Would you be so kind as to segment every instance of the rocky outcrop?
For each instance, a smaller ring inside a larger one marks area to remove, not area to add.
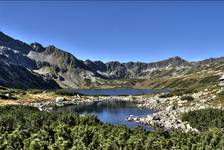
[[[62,87],[71,88],[77,88],[82,84],[86,82],[95,82],[95,81],[98,76],[98,74],[92,71],[83,61],[79,60],[76,58],[71,54],[57,48],[53,46],[49,46],[45,48],[41,48],[41,52],[37,51],[30,51],[28,55],[27,55],[30,59],[34,60],[39,64],[37,70],[34,71],[38,73],[53,79]]]
[[[90,60],[86,60],[85,62],[84,60],[84,64],[92,71],[95,72],[100,71],[101,72],[105,72],[107,69],[107,67],[103,62],[99,61],[94,61],[94,62]]]

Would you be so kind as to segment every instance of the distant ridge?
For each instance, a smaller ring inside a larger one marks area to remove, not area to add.
[[[212,58],[195,62],[189,62],[180,57],[176,56],[165,60],[150,63],[138,62],[133,62],[121,63],[117,61],[113,61],[105,63],[98,61],[85,60],[85,61],[80,60],[71,54],[55,47],[56,46],[50,46],[44,47],[40,44],[36,42],[35,43],[27,44],[19,40],[16,40],[0,31],[0,55],[1,69],[5,71],[0,71],[0,85],[21,88],[60,88],[58,87],[67,88],[77,88],[85,86],[91,86],[91,84],[97,83],[103,81],[118,79],[149,79],[163,77],[175,77],[187,74],[193,71],[197,71],[210,66],[219,65],[224,62],[224,57],[216,58]]]

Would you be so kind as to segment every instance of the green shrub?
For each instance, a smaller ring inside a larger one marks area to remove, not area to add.
[[[224,96],[224,91],[220,91],[222,92],[218,93],[218,96]]]
[[[37,89],[36,89],[29,90],[29,93],[32,94],[39,94],[44,92],[44,90]]]
[[[224,110],[214,109],[204,109],[200,110],[197,110],[189,112],[183,115],[182,118],[183,121],[188,121],[192,127],[196,128],[202,131],[211,128],[224,128]]]
[[[163,94],[158,97],[160,98],[167,98],[175,96],[171,93],[165,93],[167,94]]]
[[[209,84],[214,83],[212,84],[217,84],[219,81],[220,76],[218,75],[214,75],[216,76],[209,76],[204,78],[199,81],[199,83],[205,84]]]
[[[76,94],[83,95],[78,92],[72,89],[71,90],[69,89],[59,89],[61,90],[57,90],[56,89],[55,94],[60,95],[67,96],[71,96],[78,95]]]
[[[5,106],[0,108],[0,149],[28,149],[32,150],[39,149],[74,149],[105,150],[121,149],[130,150],[156,150],[179,149],[222,149],[224,142],[224,128],[207,130],[199,133],[185,133],[178,131],[169,131],[157,130],[153,132],[147,132],[139,128],[130,129],[125,126],[118,125],[114,126],[107,123],[102,123],[94,116],[79,116],[78,114],[65,112],[43,112],[39,111],[35,108],[26,106]],[[204,122],[202,119],[198,120],[199,114],[191,116],[195,120],[203,122],[202,126],[205,127],[205,122],[210,120],[215,121],[210,118],[215,116],[220,119],[222,119],[223,113],[219,114],[220,110],[216,112],[218,110],[207,110],[207,112],[201,112],[206,114],[202,118],[206,116],[209,117]],[[223,127],[217,124],[213,127]],[[212,116],[207,116],[210,112]]]
[[[179,96],[183,96],[181,95],[188,94],[196,93],[199,92],[195,89],[182,88],[180,89],[176,89],[172,91],[173,94]]]
[[[191,96],[185,96],[181,97],[181,100],[193,101],[195,99]]]

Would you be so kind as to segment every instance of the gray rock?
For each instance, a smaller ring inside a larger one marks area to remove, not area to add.
[[[0,95],[0,98],[3,99],[7,100],[8,99],[13,100],[17,100],[17,97],[11,94],[11,93],[7,93],[3,95]]]
[[[173,105],[169,106],[166,108],[166,111],[171,111],[176,110],[176,107]]]
[[[63,103],[64,100],[65,102],[65,98],[63,97],[57,97],[55,100],[56,103]]]

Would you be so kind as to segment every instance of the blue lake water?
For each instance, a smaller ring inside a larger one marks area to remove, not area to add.
[[[82,94],[89,95],[104,95],[111,96],[128,95],[139,95],[150,94],[157,93],[166,92],[166,90],[161,90],[145,89],[76,89],[74,90]]]
[[[83,103],[76,105],[71,105],[60,107],[57,108],[56,111],[66,111],[80,113],[78,114],[85,115],[86,115],[90,114],[98,116],[96,117],[103,122],[110,123],[116,125],[125,125],[130,128],[137,127],[141,127],[149,131],[153,130],[150,126],[138,124],[137,123],[128,121],[127,119],[129,115],[139,116],[141,117],[152,114],[155,111],[148,109],[143,109],[139,108],[136,106],[136,102],[118,101],[96,101],[94,102]]]

